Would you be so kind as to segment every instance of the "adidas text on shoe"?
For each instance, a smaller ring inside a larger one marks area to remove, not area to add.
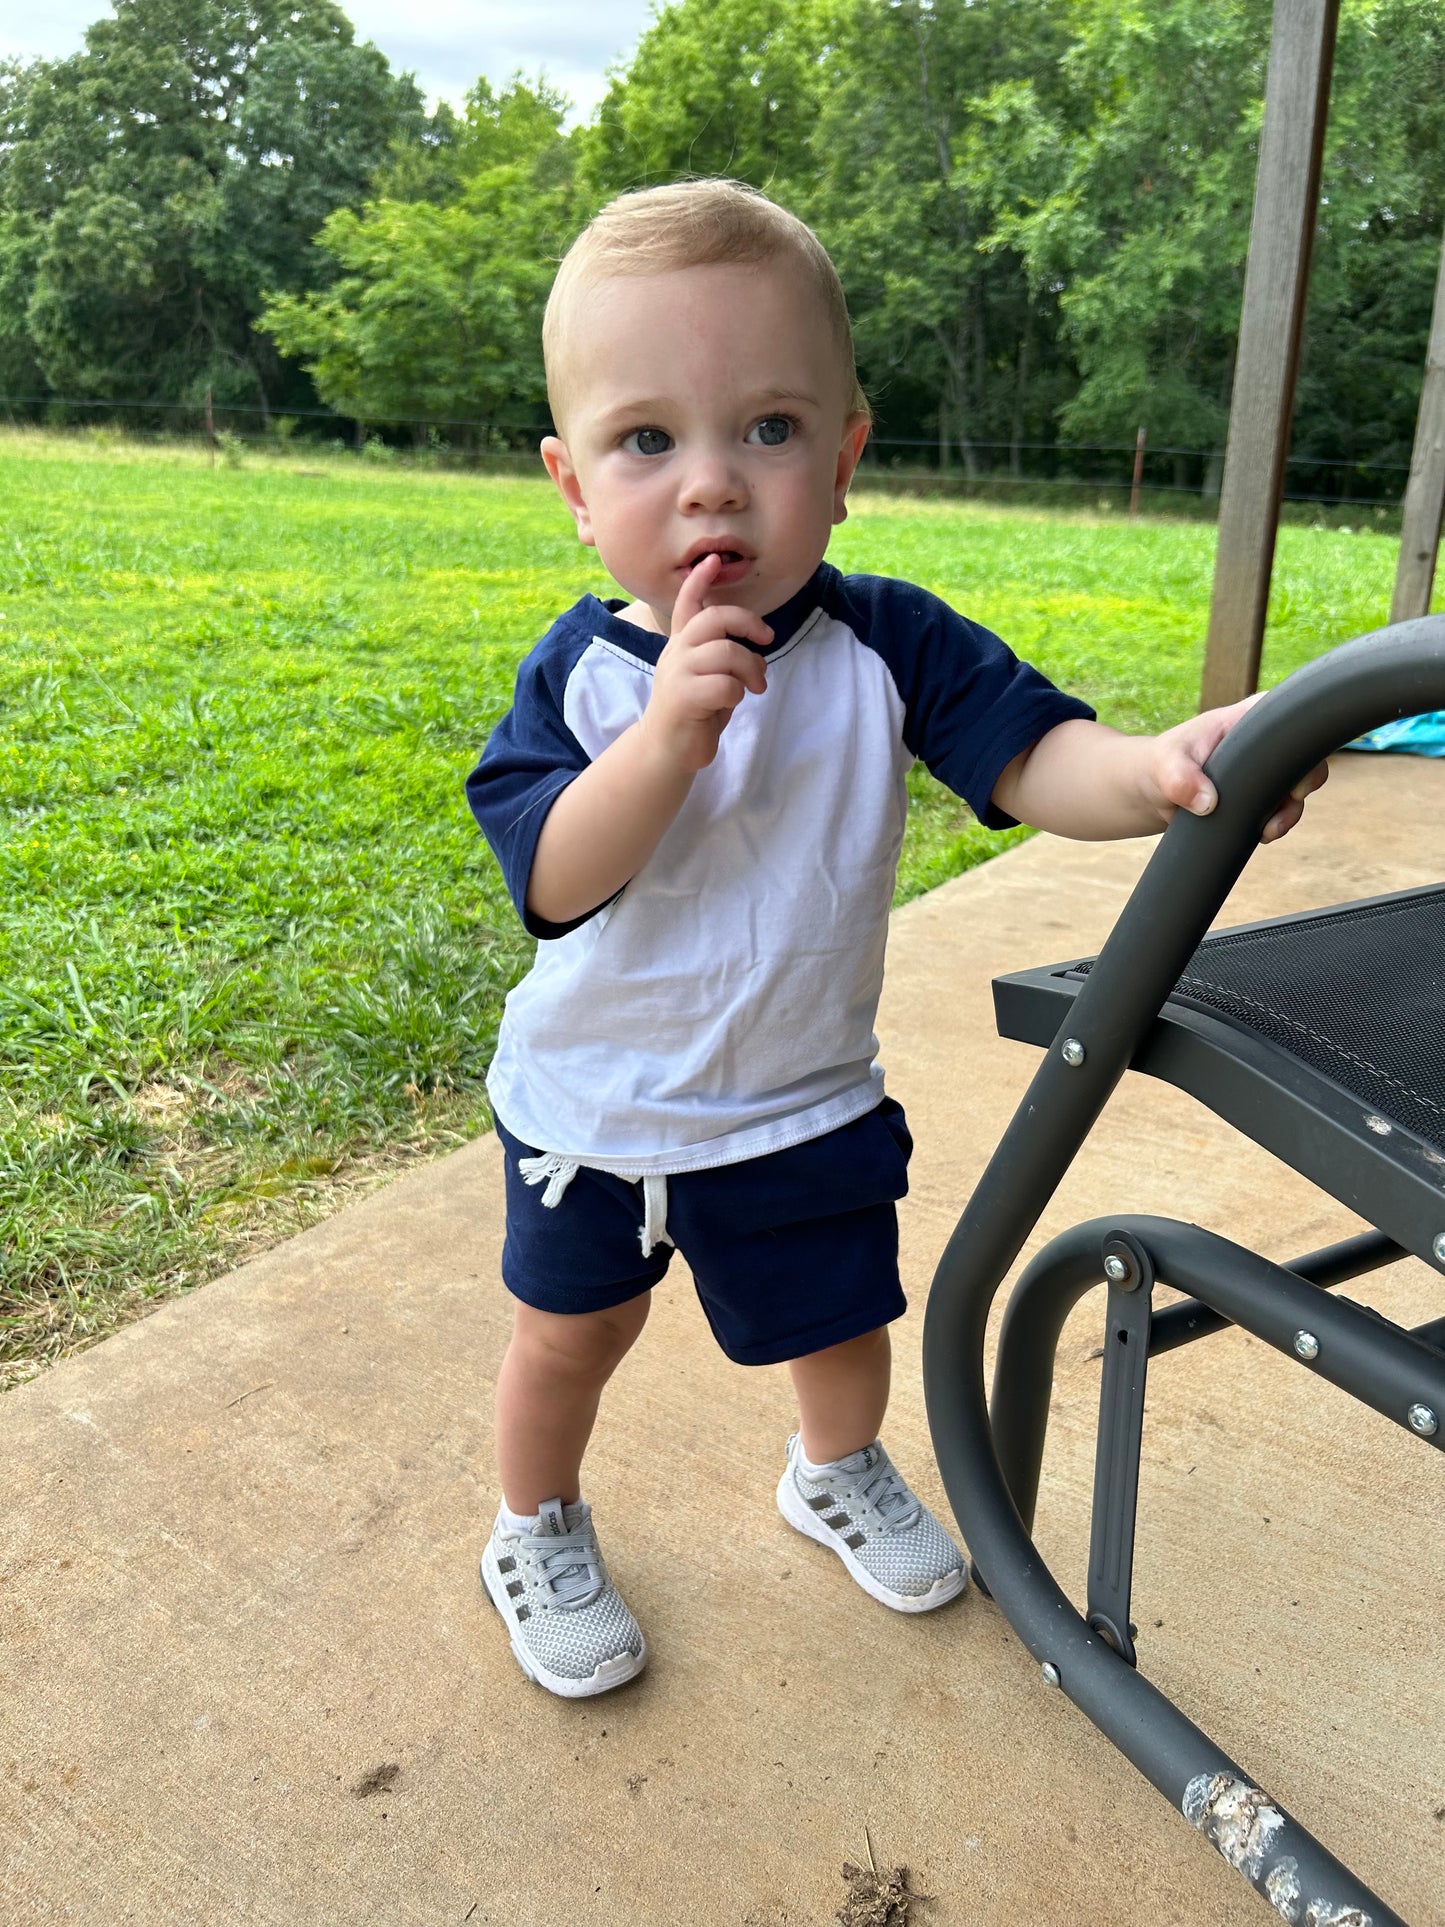
[[[559,1697],[582,1698],[605,1692],[635,1677],[646,1664],[647,1650],[642,1633],[606,1571],[586,1502],[564,1506],[554,1499],[541,1506],[535,1532],[510,1532],[500,1515],[480,1564],[481,1578],[487,1594],[507,1624],[514,1656],[528,1677]]]
[[[802,1472],[800,1436],[789,1439],[787,1465],[778,1486],[777,1499],[783,1518],[800,1532],[835,1551],[858,1584],[875,1599],[896,1611],[915,1614],[933,1610],[958,1596],[967,1587],[967,1563],[941,1525],[903,1481],[878,1441],[812,1478]]]

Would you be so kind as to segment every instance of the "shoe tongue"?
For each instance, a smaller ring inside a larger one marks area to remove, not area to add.
[[[539,1506],[535,1536],[551,1536],[564,1537],[576,1532],[584,1523],[587,1516],[587,1508],[584,1502],[578,1501],[565,1506],[556,1498],[544,1502]]]
[[[838,1469],[846,1474],[854,1474],[872,1470],[878,1461],[879,1450],[876,1444],[872,1444],[836,1462]]]

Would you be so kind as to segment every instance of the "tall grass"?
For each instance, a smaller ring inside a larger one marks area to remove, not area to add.
[[[606,583],[543,482],[414,471],[295,454],[210,470],[191,453],[20,433],[0,440],[0,1243],[0,1378],[15,1379],[315,1217],[391,1168],[459,1142],[489,1122],[481,1084],[504,993],[529,951],[462,800],[461,780],[509,698],[516,661],[562,607]],[[1123,727],[1156,729],[1190,712],[1197,687],[1214,537],[1209,528],[862,496],[834,545],[841,567],[909,575],[979,617]],[[1267,670],[1270,677],[1384,616],[1395,553],[1392,540],[1295,528],[1282,531]],[[998,849],[952,797],[915,771],[900,900]]]

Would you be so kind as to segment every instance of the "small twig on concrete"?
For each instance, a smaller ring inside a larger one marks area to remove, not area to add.
[[[925,1903],[933,1897],[910,1890],[908,1868],[897,1865],[880,1876],[877,1869],[869,1829],[864,1826],[869,1865],[866,1869],[851,1862],[843,1862],[842,1874],[848,1890],[844,1903],[834,1917],[841,1927],[909,1927],[910,1912],[915,1903]]]
[[[272,1387],[276,1381],[266,1381],[261,1384],[246,1391],[226,1402],[227,1409],[258,1392]]]

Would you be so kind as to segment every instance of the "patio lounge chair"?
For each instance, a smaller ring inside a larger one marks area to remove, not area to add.
[[[1395,1915],[1138,1671],[1129,1600],[1147,1359],[1233,1322],[1438,1449],[1445,1443],[1445,1317],[1411,1332],[1330,1292],[1330,1287],[1411,1254],[1445,1273],[1445,884],[1205,935],[1280,797],[1325,755],[1386,720],[1445,706],[1445,616],[1404,622],[1344,645],[1293,674],[1251,710],[1210,760],[1220,802],[1210,818],[1176,815],[1099,955],[1001,977],[993,986],[1000,1033],[1046,1047],[1046,1055],[942,1256],[930,1297],[923,1339],[928,1418],[943,1480],[984,1589],[992,1594],[1051,1684],[1061,1688],[1286,1920],[1308,1927],[1404,1927]],[[998,1288],[1126,1067],[1181,1087],[1345,1205],[1372,1228],[1342,1244],[1282,1263],[1192,1225],[1160,1217],[1103,1216],[1058,1235],[1027,1264],[1005,1308],[990,1408],[982,1384],[985,1323]],[[1074,1610],[1030,1540],[1058,1333],[1078,1298],[1101,1282],[1108,1292],[1085,1613]],[[1185,1302],[1151,1310],[1155,1280],[1190,1294]]]

